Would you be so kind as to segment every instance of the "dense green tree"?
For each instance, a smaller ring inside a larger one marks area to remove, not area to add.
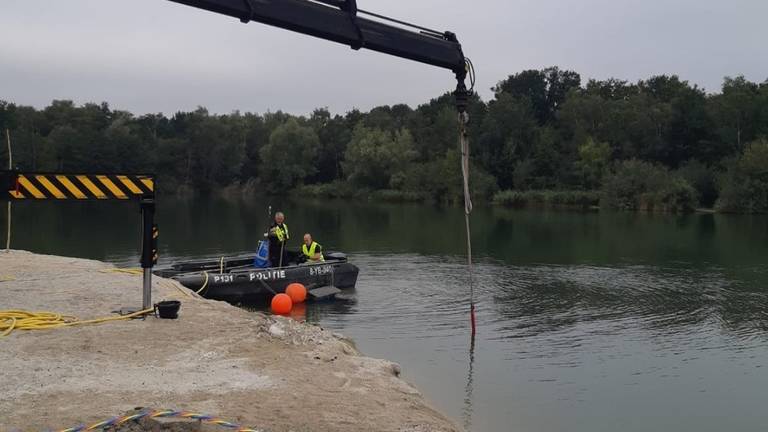
[[[0,131],[4,131],[7,129],[13,128],[16,126],[15,117],[16,106],[14,104],[6,102],[7,101],[0,100]]]
[[[23,129],[19,129],[10,133],[12,143],[13,157],[13,166],[20,169],[46,171],[56,169],[56,156],[45,138],[39,135]],[[0,165],[3,169],[7,166],[5,159],[6,155],[5,148],[3,144],[2,161]]]
[[[463,203],[463,175],[461,170],[460,151],[456,149],[450,149],[441,157],[426,163],[413,164],[409,166],[403,176],[401,184],[397,186],[410,193],[424,196],[437,202],[459,204]],[[498,189],[495,179],[476,164],[470,164],[470,194],[475,199],[490,199]]]
[[[89,156],[90,151],[95,147],[95,143],[91,139],[91,134],[80,131],[71,126],[65,125],[61,125],[55,127],[47,137],[48,144],[52,147],[56,160],[56,169],[60,171],[79,171],[88,170],[95,161]]]
[[[345,154],[344,170],[349,181],[362,186],[374,189],[396,188],[409,164],[416,156],[413,138],[409,131],[403,129],[394,133],[378,129],[372,129],[359,124],[354,130]]]
[[[247,113],[243,116],[244,132],[244,155],[240,178],[246,180],[259,177],[259,168],[261,164],[260,154],[260,150],[269,140],[269,131],[263,117],[256,114]]]
[[[186,148],[186,142],[181,138],[159,138],[156,144],[155,163],[154,170],[158,175],[158,188],[171,193],[175,193],[180,186],[191,187],[191,154],[187,153]]]
[[[722,181],[720,195],[716,206],[719,210],[729,212],[768,213],[768,140],[763,139],[749,144],[741,157],[731,163]]]
[[[713,97],[712,104],[710,104],[711,112],[716,121],[718,138],[727,144],[731,152],[742,152],[746,143],[755,139],[757,130],[765,125],[759,124],[760,114],[760,88],[757,84],[747,81],[742,75],[735,78],[726,77],[722,89],[722,93]]]
[[[283,193],[296,186],[316,173],[315,165],[319,143],[319,139],[316,133],[311,127],[300,125],[297,120],[291,118],[279,126],[270,134],[269,142],[260,149],[260,157],[263,163],[261,170],[263,182],[271,192]]]
[[[638,88],[639,92],[647,94],[659,102],[669,103],[679,96],[681,92],[687,91],[690,87],[687,81],[681,81],[677,75],[657,75],[638,83]]]
[[[364,118],[363,123],[367,128],[374,129],[379,129],[385,131],[391,132],[397,129],[397,123],[395,118],[393,117],[391,109],[389,106],[379,106],[370,110]]]
[[[337,115],[333,117],[328,110],[324,108],[315,110],[310,118],[310,123],[318,135],[320,145],[318,149],[317,172],[310,180],[314,183],[327,183],[335,180],[341,178],[342,171],[341,162],[351,137],[351,129],[348,125],[346,119]]]
[[[519,98],[525,98],[529,100],[534,115],[540,125],[545,124],[553,119],[559,107],[565,100],[567,95],[571,89],[580,88],[581,78],[578,73],[571,71],[563,71],[556,67],[551,67],[543,70],[528,70],[512,75],[499,83],[493,89],[497,97],[503,93]]]
[[[519,189],[555,189],[559,187],[562,179],[568,175],[571,168],[565,157],[556,132],[552,127],[547,126],[536,128],[531,147],[525,154],[521,164],[517,165],[514,175],[515,187]]]
[[[532,112],[530,101],[525,98],[517,98],[509,94],[503,93],[488,104],[488,112],[483,121],[482,133],[477,144],[481,162],[491,174],[497,177],[500,188],[509,188],[514,186],[514,173],[517,168],[516,164],[527,159],[533,144],[536,131],[536,121]]]
[[[626,81],[613,78],[605,80],[589,80],[585,87],[585,93],[606,100],[623,100],[628,98],[633,95],[638,93],[639,89],[637,85],[631,84]]]
[[[599,189],[602,183],[602,180],[608,169],[611,159],[611,149],[607,142],[595,142],[593,138],[588,137],[584,143],[578,149],[578,153],[579,157],[576,163],[576,167],[581,178],[581,185],[590,190]]]
[[[408,118],[407,127],[413,135],[418,154],[417,161],[424,162],[433,160],[445,154],[446,149],[457,145],[457,129],[458,121],[455,108],[454,98],[449,94],[445,94],[440,97],[433,99],[428,103],[419,106]]]
[[[758,137],[768,137],[768,78],[759,86],[758,112],[756,123],[757,127],[756,130]]]
[[[678,86],[677,92],[670,101],[673,117],[669,126],[668,135],[669,147],[665,164],[673,167],[679,166],[691,158],[710,163],[714,162],[725,156],[718,148],[716,136],[713,132],[713,121],[707,109],[707,101],[705,92],[696,86],[692,87],[685,82]]]

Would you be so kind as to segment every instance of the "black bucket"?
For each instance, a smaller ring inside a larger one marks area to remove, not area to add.
[[[180,308],[181,302],[174,300],[169,301],[162,301],[154,305],[155,315],[161,318],[166,319],[174,319],[178,318],[178,312]]]

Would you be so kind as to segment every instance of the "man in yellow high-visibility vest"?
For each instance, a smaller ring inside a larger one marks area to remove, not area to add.
[[[324,258],[322,252],[322,246],[317,243],[313,241],[312,236],[308,233],[304,235],[304,241],[301,248],[302,255],[306,258],[306,263],[315,263],[324,262]]]

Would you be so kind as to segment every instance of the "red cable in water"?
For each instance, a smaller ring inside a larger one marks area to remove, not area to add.
[[[475,307],[474,302],[472,302],[471,307],[470,313],[471,317],[471,335],[473,340],[474,340],[476,332],[476,324],[475,311]]]

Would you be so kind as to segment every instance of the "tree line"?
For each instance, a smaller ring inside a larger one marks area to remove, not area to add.
[[[578,73],[553,67],[516,73],[497,83],[488,102],[473,94],[469,103],[473,193],[478,198],[508,205],[599,205],[613,208],[685,211],[701,206],[736,212],[765,212],[768,208],[768,81],[756,83],[741,77],[725,78],[719,93],[710,93],[675,76],[660,75],[636,82],[615,79],[583,81]],[[456,115],[453,97],[447,93],[415,108],[403,104],[376,107],[365,113],[355,109],[339,116],[322,107],[303,117],[282,112],[212,114],[202,107],[188,113],[138,115],[110,108],[107,103],[78,105],[58,99],[42,109],[0,101],[0,127],[11,131],[15,165],[23,170],[56,171],[150,172],[158,174],[158,188],[165,194],[205,193],[224,189],[277,194],[454,202],[460,199],[461,187]]]

